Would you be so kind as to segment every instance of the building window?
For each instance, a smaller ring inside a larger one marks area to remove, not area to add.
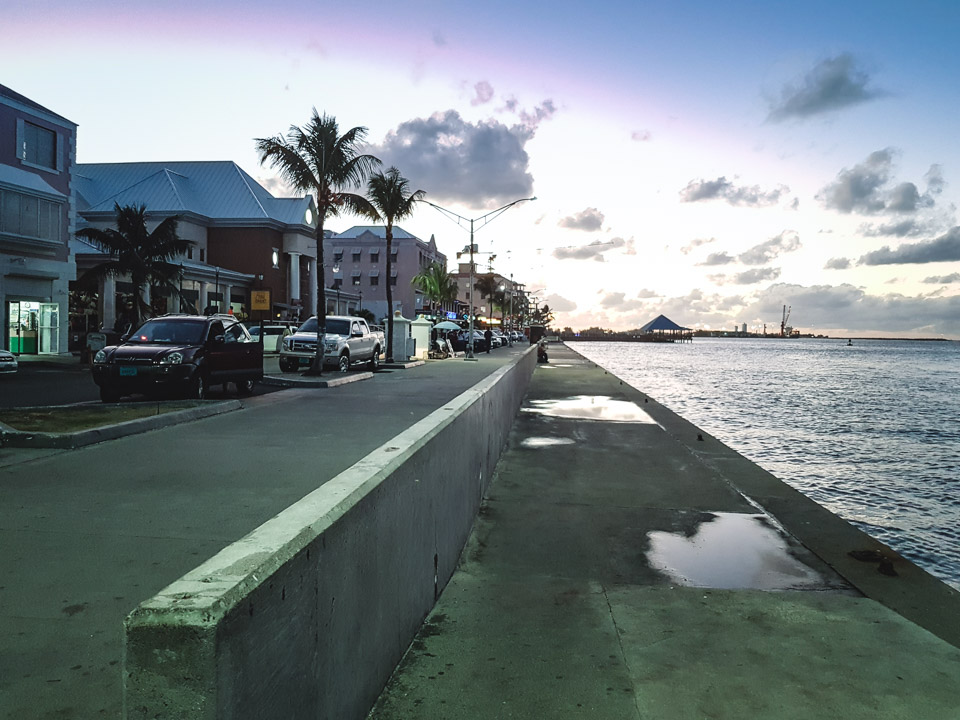
[[[356,287],[359,287],[361,283],[361,276],[358,272],[352,276],[352,285]]]
[[[390,285],[392,286],[396,286],[397,284],[397,275],[392,275],[390,278]]]
[[[203,248],[199,249],[199,258],[200,262],[205,262],[205,251]]]
[[[362,258],[361,259],[362,254],[360,251],[356,251],[352,253],[352,261],[355,263],[360,263]]]
[[[187,250],[187,259],[192,261],[193,257],[193,249],[194,248],[190,247]]]
[[[342,286],[342,278],[334,278],[332,288],[335,289],[340,289]]]
[[[392,263],[396,263],[397,262],[398,254],[398,250],[396,249],[392,249],[391,254],[391,258],[390,258]]]
[[[25,237],[53,241],[61,241],[61,204],[9,190],[0,190],[0,232]]]
[[[370,250],[370,262],[374,264],[379,263],[379,249],[375,250]]]
[[[333,260],[335,264],[341,264],[343,260],[343,253],[342,249],[334,252],[334,256]]]
[[[21,157],[26,163],[55,170],[57,169],[57,136],[55,132],[24,121],[23,127]]]
[[[369,279],[371,287],[375,287],[379,286],[379,275],[372,275]]]

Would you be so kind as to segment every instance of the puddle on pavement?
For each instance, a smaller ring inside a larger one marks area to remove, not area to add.
[[[764,515],[725,513],[712,513],[705,522],[701,522],[692,536],[657,531],[648,533],[650,548],[647,555],[648,564],[681,585],[726,589],[788,590],[826,584],[825,578],[790,554],[785,538]]]
[[[565,445],[573,445],[575,441],[569,438],[547,437],[528,437],[521,442],[521,447],[532,448],[541,448]]]
[[[612,422],[656,424],[652,417],[633,402],[614,399],[608,396],[580,395],[556,400],[531,400],[528,407],[521,408],[523,412],[536,413],[554,417]]]

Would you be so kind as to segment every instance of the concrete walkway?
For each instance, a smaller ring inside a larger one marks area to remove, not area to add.
[[[931,719],[960,718],[960,595],[780,482],[722,444],[565,347],[550,346],[551,365],[539,366],[460,566],[369,717],[378,719],[545,718],[623,718]],[[854,560],[849,551],[879,553],[890,559],[881,573],[879,562]]]
[[[35,450],[0,448],[0,719],[120,717],[122,619],[141,602],[318,487],[527,349],[520,346],[479,355],[477,362],[447,359],[408,369],[377,372],[373,378],[334,388],[285,390],[242,400],[243,410],[73,450]]]

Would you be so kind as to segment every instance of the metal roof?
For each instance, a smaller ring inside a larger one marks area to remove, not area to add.
[[[381,225],[373,225],[371,226],[354,226],[342,232],[338,233],[334,236],[334,240],[355,239],[368,232],[376,236],[381,239],[386,239],[386,227]],[[393,239],[420,239],[409,233],[398,226],[393,226]]]
[[[38,194],[50,196],[62,200],[67,196],[56,190],[38,175],[12,166],[0,164],[0,185],[31,191]]]
[[[312,197],[276,198],[232,161],[189,161],[185,162],[158,162],[78,164],[74,170],[81,214],[114,213],[114,205],[145,205],[149,213],[155,215],[192,214],[209,219],[212,223],[267,222],[308,227],[305,222],[306,209],[313,208]]]

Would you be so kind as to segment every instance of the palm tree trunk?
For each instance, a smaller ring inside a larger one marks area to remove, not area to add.
[[[324,214],[320,211],[318,202],[318,215],[316,236],[317,250],[316,262],[317,266],[316,313],[318,329],[316,354],[308,374],[313,375],[321,375],[324,361],[324,344],[326,324],[325,279],[324,252],[323,244],[324,234]]]
[[[387,319],[386,358],[387,362],[394,362],[393,349],[393,309],[392,304],[393,300],[392,285],[392,222],[388,221],[386,227],[386,279]]]

